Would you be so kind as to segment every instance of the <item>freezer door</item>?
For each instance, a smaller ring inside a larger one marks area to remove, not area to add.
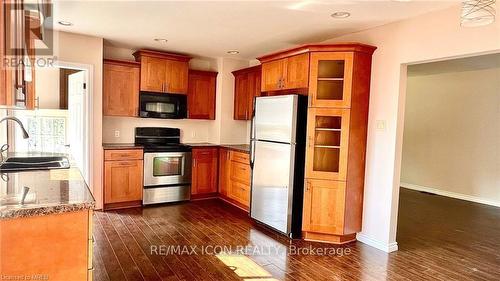
[[[297,95],[286,95],[284,96],[258,97],[256,99],[255,112],[255,119],[253,123],[255,132],[253,132],[252,137],[258,140],[263,140],[287,143],[295,143],[297,108]]]
[[[255,141],[255,159],[254,168],[252,172],[251,217],[285,234],[289,234],[291,230],[291,215],[293,188],[293,174],[295,145],[259,141]]]

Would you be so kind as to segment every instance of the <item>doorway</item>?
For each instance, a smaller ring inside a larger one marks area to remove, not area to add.
[[[438,266],[444,264],[453,269],[458,278],[472,275],[489,279],[491,270],[497,265],[498,259],[497,254],[500,250],[500,54],[484,55],[408,66],[400,183],[397,238],[399,250],[417,252],[426,257],[427,266]]]
[[[86,183],[90,186],[91,180],[91,173],[90,166],[91,160],[90,147],[91,141],[89,132],[92,132],[90,119],[91,101],[89,80],[91,70],[90,66],[59,62],[55,67],[44,67],[36,70],[35,83],[35,110],[10,110],[8,115],[13,115],[21,120],[27,129],[30,136],[28,140],[23,139],[19,131],[13,126],[8,126],[8,141],[11,147],[10,151],[36,153],[61,153],[69,155],[73,166],[79,169]]]

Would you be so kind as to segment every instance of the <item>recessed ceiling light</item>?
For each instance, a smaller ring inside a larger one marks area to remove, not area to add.
[[[71,26],[74,24],[68,21],[58,21],[58,24],[65,26]]]
[[[165,43],[169,42],[168,41],[167,39],[161,38],[155,38],[154,40],[158,42]]]
[[[348,12],[336,12],[332,14],[331,13],[331,17],[336,18],[346,18],[350,17],[351,14]]]
[[[233,54],[231,55],[238,54],[239,54],[239,51],[235,50],[230,50],[226,52],[229,54]]]

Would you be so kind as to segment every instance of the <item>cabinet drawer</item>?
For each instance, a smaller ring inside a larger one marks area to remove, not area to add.
[[[250,183],[250,174],[251,176],[250,170],[250,166],[247,164],[243,164],[239,162],[232,161],[231,164],[231,170],[230,174],[232,180],[240,181],[241,182],[249,185]]]
[[[249,164],[249,154],[235,151],[231,151],[230,154],[230,158],[232,161],[239,162],[245,164]]]
[[[231,187],[229,196],[232,200],[233,199],[246,206],[249,206],[250,196],[250,186],[239,182],[234,181],[231,183]]]
[[[105,153],[104,160],[110,161],[117,160],[138,160],[143,159],[143,150],[141,149],[132,149],[128,150],[105,150]]]

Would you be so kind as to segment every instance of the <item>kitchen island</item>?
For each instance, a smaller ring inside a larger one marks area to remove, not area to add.
[[[75,168],[69,169],[2,173],[0,181],[0,271],[3,277],[7,277],[15,280],[92,280],[92,217],[95,201],[79,170]]]

